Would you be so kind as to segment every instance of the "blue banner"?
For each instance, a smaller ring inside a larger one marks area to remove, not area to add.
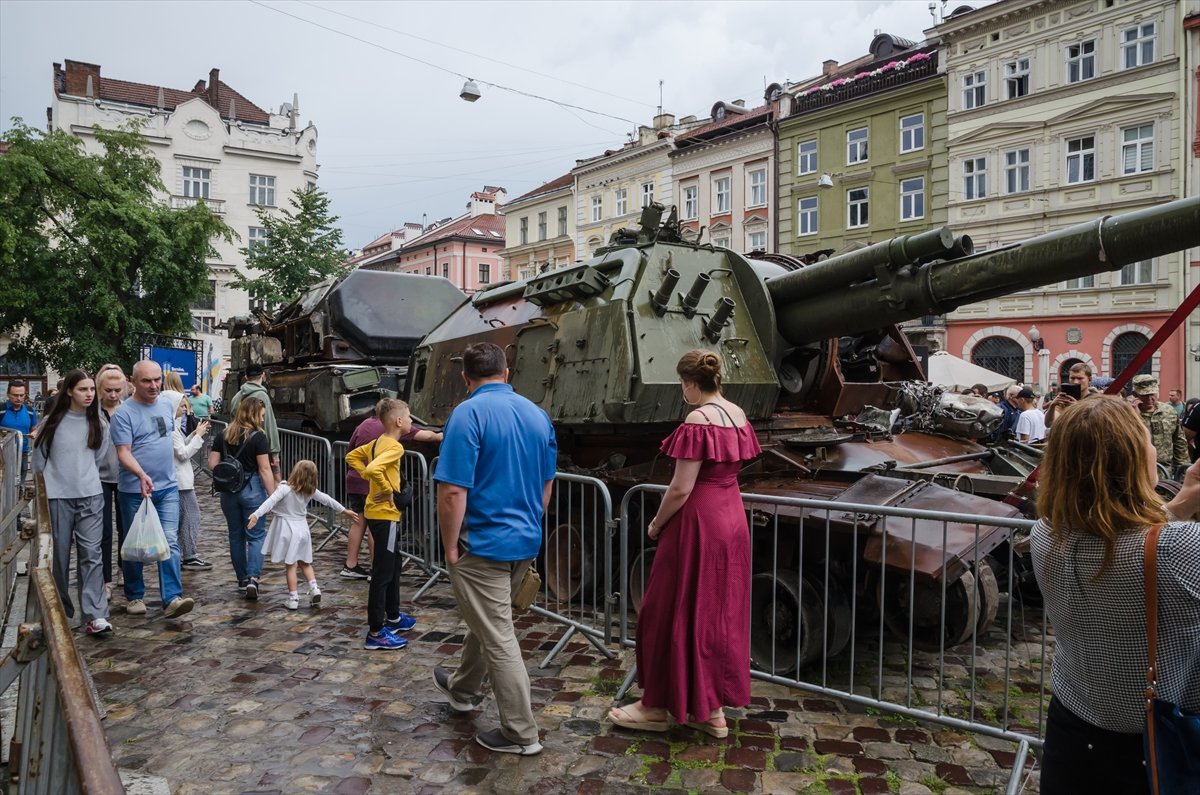
[[[195,350],[168,348],[153,346],[150,349],[150,358],[162,368],[164,375],[169,372],[176,372],[181,379],[185,392],[190,389],[193,384],[198,382],[197,363],[197,355]]]

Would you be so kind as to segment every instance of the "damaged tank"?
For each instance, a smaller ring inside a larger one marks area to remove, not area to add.
[[[250,363],[261,364],[266,372],[265,383],[280,427],[346,439],[361,420],[371,413],[379,399],[401,395],[409,358],[419,340],[466,299],[465,294],[443,277],[357,269],[340,277],[321,281],[275,314],[233,318],[228,322],[232,340],[231,371],[226,377],[222,397],[226,407],[240,386],[242,373]]]
[[[637,230],[621,229],[591,260],[477,294],[430,332],[413,351],[407,397],[416,417],[441,425],[466,394],[456,360],[468,344],[488,340],[507,350],[512,386],[547,411],[555,425],[564,468],[596,476],[610,485],[615,503],[632,485],[669,481],[669,465],[657,458],[659,442],[686,416],[674,368],[680,353],[701,346],[718,352],[723,362],[723,392],[746,411],[765,453],[740,476],[743,492],[1006,517],[1020,510],[1002,501],[1036,465],[1036,454],[1020,445],[985,446],[974,441],[995,427],[999,416],[985,401],[953,396],[927,383],[919,360],[896,323],[1019,291],[1107,270],[1200,244],[1200,199],[1187,199],[1119,217],[1106,217],[979,254],[945,228],[896,238],[810,264],[778,254],[757,259],[685,238],[673,209],[664,222],[662,205],[645,207]],[[1008,560],[1006,531],[906,519],[904,533],[891,533],[876,519],[757,504],[746,500],[755,530],[752,594],[752,659],[760,670],[785,674],[845,645],[851,630],[837,621],[851,612],[820,600],[878,604],[888,627],[925,648],[953,647],[988,627],[999,601],[995,560]],[[596,536],[574,514],[549,517],[545,549],[559,549],[555,536],[570,535],[570,558],[542,561],[548,586],[558,599],[575,599],[583,579],[598,577],[605,550],[582,550],[580,539]],[[654,553],[643,534],[630,532],[639,550],[629,581],[634,584]],[[880,578],[883,567],[906,574]],[[813,624],[828,613],[832,627]]]

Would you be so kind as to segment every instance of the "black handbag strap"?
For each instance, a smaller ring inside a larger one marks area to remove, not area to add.
[[[1145,692],[1145,708],[1147,716],[1148,750],[1151,788],[1154,795],[1159,793],[1158,763],[1156,750],[1155,723],[1153,716],[1153,703],[1156,697],[1157,590],[1156,564],[1158,539],[1163,525],[1155,525],[1147,533],[1144,540],[1144,562],[1143,567],[1146,608],[1146,620],[1148,651],[1147,680]]]

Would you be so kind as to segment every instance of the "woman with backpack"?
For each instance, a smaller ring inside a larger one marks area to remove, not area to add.
[[[275,488],[270,462],[268,438],[263,431],[263,422],[266,411],[265,403],[254,397],[247,397],[240,402],[234,417],[224,432],[216,437],[209,455],[209,467],[213,475],[213,487],[220,495],[221,508],[227,522],[231,559],[237,579],[238,588],[250,602],[258,599],[259,580],[263,564],[263,547],[266,530],[265,516],[248,527],[249,518]]]
[[[106,457],[110,443],[106,423],[101,419],[94,381],[84,370],[76,369],[67,374],[62,391],[46,419],[36,439],[33,458],[34,471],[43,473],[53,532],[53,576],[67,616],[74,617],[74,607],[69,592],[71,545],[75,542],[77,555],[79,604],[86,621],[85,631],[88,635],[112,632],[103,578],[101,540],[104,499],[99,470]]]

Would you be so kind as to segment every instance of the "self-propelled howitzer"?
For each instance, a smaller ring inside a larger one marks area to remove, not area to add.
[[[997,500],[1023,480],[1033,464],[1019,450],[976,444],[996,422],[996,410],[988,401],[932,395],[917,357],[895,323],[978,301],[1106,270],[1200,244],[1200,199],[1190,199],[1073,227],[973,256],[970,241],[942,229],[893,239],[811,264],[783,255],[756,258],[686,239],[672,212],[664,223],[662,206],[646,207],[638,230],[621,230],[588,261],[476,294],[419,342],[410,364],[407,397],[416,417],[439,425],[466,395],[457,361],[467,344],[489,340],[507,351],[513,388],[545,409],[555,424],[564,465],[595,474],[616,492],[642,482],[666,482],[670,468],[657,456],[660,441],[686,414],[674,365],[683,351],[703,346],[723,358],[723,392],[746,411],[766,452],[740,478],[745,492],[1010,517],[1016,510]],[[859,593],[859,604],[879,600],[886,621],[923,646],[954,645],[990,624],[998,603],[996,560],[1008,561],[1006,532],[916,519],[899,538],[862,517],[824,513],[810,533],[808,511],[781,509],[775,537],[755,552],[754,609],[791,600],[799,623],[793,636],[765,630],[752,649],[757,666],[780,672],[803,665],[825,647],[833,654],[849,635],[849,626],[838,626],[836,605],[810,612],[811,601]],[[590,560],[543,560],[548,586],[563,600],[587,593],[604,556],[599,549]],[[546,550],[573,549],[593,534],[575,526],[579,516],[552,516]],[[911,592],[909,577],[878,578],[883,565],[917,575]],[[829,612],[832,627],[809,626],[805,617]],[[634,563],[633,583],[653,552],[647,548]],[[803,569],[803,612],[795,575],[788,569]],[[553,535],[566,533],[577,543],[556,545]]]

